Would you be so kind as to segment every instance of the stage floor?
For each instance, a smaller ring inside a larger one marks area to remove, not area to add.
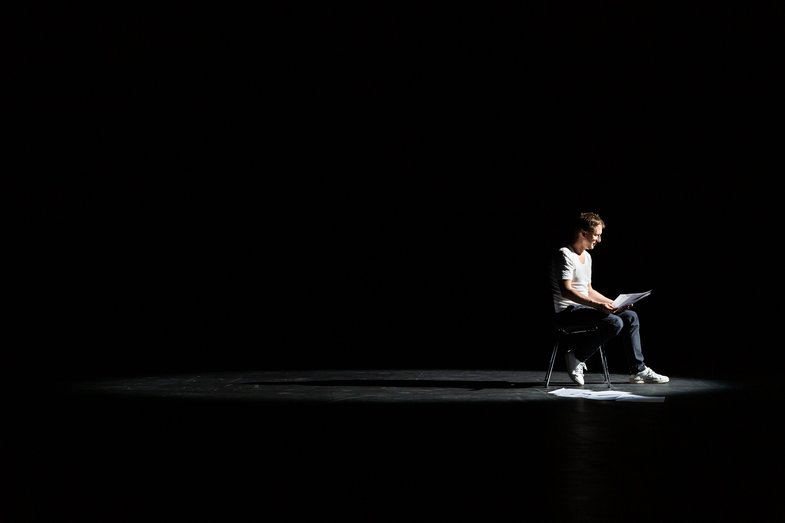
[[[332,370],[225,371],[46,382],[17,392],[23,398],[9,410],[10,473],[15,480],[10,493],[15,516],[8,521],[275,521],[504,521],[515,520],[586,521],[639,521],[723,519],[771,520],[778,507],[778,475],[782,469],[779,396],[771,383],[739,383],[675,376],[666,385],[632,385],[624,375],[612,375],[614,389],[654,400],[632,401],[559,397],[549,393],[560,389],[607,392],[600,374],[589,373],[586,387],[573,386],[564,373],[554,372],[550,388],[543,387],[544,372],[497,370]]]
[[[564,372],[554,371],[548,388],[544,387],[544,374],[539,371],[465,370],[378,370],[323,370],[216,372],[94,379],[81,381],[69,388],[70,393],[97,395],[175,399],[286,402],[334,402],[451,403],[553,401],[560,398],[550,393],[559,388],[577,388]],[[629,384],[627,375],[611,374],[611,389],[641,396],[675,399],[682,396],[713,394],[734,390],[738,387],[729,382],[675,376],[668,384]],[[590,391],[608,391],[602,373],[586,373],[586,384],[580,389]]]

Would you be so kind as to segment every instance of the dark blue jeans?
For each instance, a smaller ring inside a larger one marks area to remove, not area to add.
[[[581,361],[585,361],[598,350],[601,345],[618,336],[628,362],[630,372],[635,373],[643,370],[645,366],[640,337],[640,323],[637,313],[629,309],[617,314],[610,314],[585,306],[573,306],[554,315],[554,323],[559,327],[582,326],[596,326],[599,330],[590,333],[570,335],[570,345],[576,358]]]

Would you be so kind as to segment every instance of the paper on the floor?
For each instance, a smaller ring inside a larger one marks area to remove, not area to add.
[[[637,402],[664,402],[665,396],[645,396],[633,394],[629,392],[623,391],[609,390],[597,391],[581,389],[569,389],[561,388],[548,393],[563,397],[580,398],[598,400],[632,401]]]

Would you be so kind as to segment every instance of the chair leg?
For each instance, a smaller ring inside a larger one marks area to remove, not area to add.
[[[545,387],[548,387],[554,366],[556,357],[558,351],[559,345],[559,340],[557,339],[553,347],[548,368],[545,379]]]
[[[613,389],[611,382],[607,361],[604,349],[602,346],[599,348],[599,352],[602,364],[605,380],[606,383],[609,389]]]

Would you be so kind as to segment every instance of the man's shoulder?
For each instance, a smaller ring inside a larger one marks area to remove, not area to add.
[[[552,260],[554,264],[559,265],[569,264],[573,259],[574,253],[570,248],[565,246],[566,247],[561,247],[553,251]]]

